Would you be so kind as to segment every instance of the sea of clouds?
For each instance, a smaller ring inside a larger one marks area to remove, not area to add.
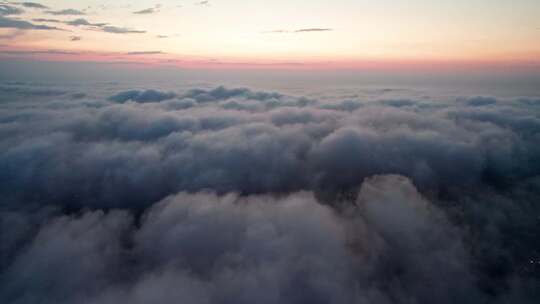
[[[179,89],[121,88],[113,84],[68,87],[20,82],[0,83],[0,303],[238,303],[538,303],[540,296],[540,97],[499,98],[488,96],[425,96],[398,91],[387,99],[388,89],[368,101],[353,95],[348,98],[303,97],[244,88],[192,86]]]

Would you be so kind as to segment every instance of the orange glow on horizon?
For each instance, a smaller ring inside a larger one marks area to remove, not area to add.
[[[540,56],[531,55],[514,58],[507,58],[501,57],[489,59],[484,58],[468,59],[431,59],[397,58],[316,58],[288,58],[276,59],[228,57],[220,58],[207,58],[200,56],[179,55],[164,53],[148,54],[144,52],[136,53],[105,52],[93,51],[39,49],[0,47],[0,60],[29,60],[67,62],[84,62],[100,64],[121,65],[151,68],[162,67],[186,69],[283,69],[306,70],[370,70],[381,71],[404,70],[444,71],[475,69],[516,69],[536,71],[540,70]]]

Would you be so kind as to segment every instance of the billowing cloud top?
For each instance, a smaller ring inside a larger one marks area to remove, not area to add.
[[[381,90],[365,98],[308,98],[242,88],[185,86],[175,89],[110,83],[90,85],[57,86],[37,83],[9,82],[0,84],[0,302],[5,303],[473,303],[537,303],[540,280],[539,232],[540,170],[540,98],[463,97],[401,91]]]

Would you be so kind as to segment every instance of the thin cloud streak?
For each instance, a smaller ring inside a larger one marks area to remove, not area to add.
[[[8,28],[26,30],[52,30],[65,31],[65,30],[60,28],[44,25],[34,24],[30,22],[22,20],[9,18],[1,16],[0,17],[0,28]]]
[[[74,9],[63,9],[65,10],[51,11],[47,11],[48,14],[55,15],[86,15],[86,13],[82,11]]]
[[[137,30],[129,28],[124,27],[108,26],[104,26],[99,28],[104,32],[116,34],[142,34],[147,32],[143,30]]]
[[[2,50],[1,49],[0,54],[15,55],[68,55],[79,55],[83,54],[81,52],[77,52],[61,50],[29,50],[31,51],[18,50],[17,51],[7,50],[6,51]]]
[[[132,51],[134,52],[129,52],[125,54],[127,55],[150,55],[165,54],[167,54],[162,51]]]
[[[300,29],[295,31],[295,33],[312,32],[318,32],[333,31],[333,29],[329,28],[306,28],[304,29]]]
[[[108,23],[92,23],[87,20],[83,18],[79,18],[74,20],[63,22],[65,24],[75,26],[89,26],[102,27],[108,25]]]
[[[39,22],[56,23],[63,23],[63,21],[56,19],[39,18],[36,18],[31,20],[35,22]]]
[[[303,29],[292,30],[288,30],[282,29],[267,31],[261,32],[264,34],[271,34],[273,33],[278,34],[297,33],[301,33],[320,32],[324,32],[333,31],[333,29],[331,28],[301,28]]]
[[[79,27],[83,26],[88,27],[91,29],[102,31],[107,33],[122,34],[140,34],[147,32],[143,30],[138,30],[125,27],[120,27],[111,25],[108,23],[101,23],[103,22],[95,23],[91,22],[84,18],[80,18],[68,21],[63,21],[55,19],[46,19],[41,18],[32,20],[53,23],[59,23],[71,26]]]
[[[147,8],[149,9],[145,9],[138,11],[133,12],[133,14],[143,15],[146,14],[151,14],[159,12],[157,9],[153,8]]]
[[[49,7],[41,4],[40,3],[32,2],[16,2],[18,3],[13,3],[19,5],[20,5],[27,8],[38,9],[49,9]]]
[[[24,10],[21,9],[16,7],[4,4],[0,4],[0,16],[17,15],[24,13]]]

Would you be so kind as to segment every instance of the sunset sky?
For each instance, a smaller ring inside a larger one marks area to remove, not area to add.
[[[0,0],[0,304],[149,304],[275,304],[540,304],[540,0]]]
[[[540,0],[446,0],[442,1],[420,0],[340,0],[336,1],[308,0],[285,1],[239,0],[181,1],[176,0],[102,1],[87,0],[79,1],[50,0],[35,2],[2,1],[0,5],[0,60],[42,60],[115,62],[186,67],[319,67],[341,68],[384,67],[399,64],[417,66],[495,65],[538,68],[540,60]]]

